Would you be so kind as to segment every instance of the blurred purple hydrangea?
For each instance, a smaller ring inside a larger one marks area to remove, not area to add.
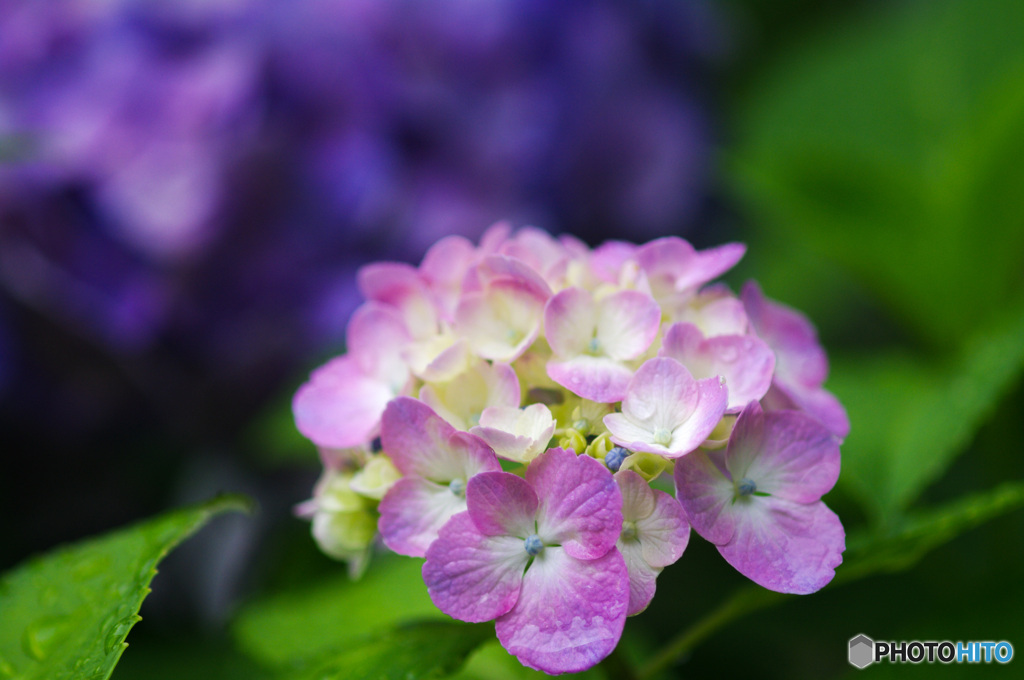
[[[368,259],[413,260],[445,233],[474,237],[498,218],[553,227],[593,240],[622,234],[637,240],[684,230],[701,204],[711,136],[701,97],[702,82],[718,46],[713,20],[701,3],[662,0],[579,2],[426,0],[13,0],[0,5],[0,291],[43,326],[86,338],[109,354],[139,358],[159,354],[204,376],[236,385],[238,376],[273,375],[264,388],[339,340],[357,299],[352,271]]]

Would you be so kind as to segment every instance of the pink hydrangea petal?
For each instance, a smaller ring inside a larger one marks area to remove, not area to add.
[[[767,410],[797,409],[805,412],[818,420],[841,440],[849,434],[850,424],[846,410],[834,395],[822,387],[811,389],[803,389],[794,385],[783,385],[776,380],[763,401]]]
[[[717,545],[725,544],[732,540],[736,531],[733,500],[735,493],[734,485],[713,458],[723,465],[721,452],[708,453],[698,450],[678,460],[675,465],[674,474],[676,489],[676,497],[693,529],[705,539]]]
[[[615,472],[614,477],[623,499],[623,515],[624,521],[637,521],[648,517],[654,512],[656,505],[653,490],[648,483],[638,474],[630,470]]]
[[[738,412],[750,401],[762,398],[767,392],[771,384],[775,361],[773,352],[762,340],[750,335],[724,335],[705,339],[698,327],[688,323],[675,323],[667,331],[658,355],[675,359],[684,365],[696,379],[702,379],[718,375],[725,378],[728,391],[727,412]]]
[[[431,291],[436,306],[442,317],[449,322],[453,320],[463,278],[477,258],[476,249],[468,240],[460,236],[447,236],[438,241],[426,252],[419,268],[419,272]]]
[[[605,415],[604,422],[610,433],[612,441],[631,450],[650,452],[672,458],[683,456],[696,448],[708,437],[724,414],[727,401],[727,388],[716,378],[695,381],[685,367],[674,359],[659,357],[645,362],[633,377],[622,404],[622,413]],[[659,440],[659,434],[671,436],[667,441]]]
[[[362,305],[354,312],[349,322],[346,334],[348,355],[358,364],[365,375],[374,377],[390,386],[395,393],[400,392],[409,379],[409,371],[402,357],[402,353],[408,344],[410,339],[401,315],[394,309],[382,304],[370,302]]]
[[[575,357],[585,352],[597,326],[598,316],[597,307],[589,293],[579,288],[573,287],[561,291],[548,300],[544,312],[544,322],[545,336],[555,356],[561,358]]]
[[[609,654],[618,643],[624,625],[629,599],[629,579],[623,558],[615,548],[595,560],[577,560],[561,548],[547,547],[534,561],[526,571],[515,607],[495,621],[497,636],[502,645],[526,666],[552,674],[583,671],[594,666]]]
[[[636,522],[637,530],[644,559],[650,566],[660,568],[668,566],[679,560],[687,546],[690,534],[690,526],[680,503],[664,492],[651,489],[657,506],[651,515]]]
[[[652,600],[656,591],[656,578],[663,569],[653,567],[643,558],[641,544],[635,541],[627,542],[619,541],[617,548],[623,557],[627,568],[629,584],[629,601],[627,609],[627,616],[633,616],[645,610]]]
[[[399,397],[388,404],[382,419],[381,438],[384,451],[390,456],[393,463],[405,475],[416,475],[439,482],[446,483],[454,479],[465,479],[479,472],[501,469],[492,450],[479,438],[464,432],[458,432],[423,403],[408,397]]]
[[[656,358],[647,361],[638,369],[630,383],[628,393],[622,404],[622,413],[649,432],[659,429],[673,430],[683,423],[697,407],[700,397],[697,383],[686,368],[673,359]]]
[[[456,339],[451,336],[438,336],[431,341],[412,343],[401,355],[413,373],[426,382],[443,382],[451,379],[466,369],[472,357],[465,341]],[[445,346],[446,341],[452,343]]]
[[[594,559],[604,554],[615,544],[622,527],[622,501],[621,494],[610,472],[599,461],[586,455],[578,456],[572,452],[554,447],[534,459],[527,470],[526,479],[533,487],[540,501],[537,517],[538,533],[543,540],[560,544],[570,556],[580,559]]]
[[[518,407],[521,400],[521,392],[518,378],[514,370],[506,364],[491,364],[481,359],[469,364],[468,368],[444,384],[426,384],[421,389],[419,398],[439,415],[458,429],[467,430],[475,425],[483,411],[490,406]]]
[[[534,533],[539,500],[533,488],[522,478],[510,473],[502,472],[487,472],[476,475],[468,481],[466,493],[467,505],[470,515],[479,531],[487,535],[505,535],[517,537],[521,540]],[[520,549],[525,550],[521,544]]]
[[[448,615],[464,621],[475,622],[489,621],[508,612],[517,602],[525,568],[529,559],[521,539],[501,535],[496,536],[481,534],[467,512],[454,515],[442,528],[438,537],[427,550],[422,572],[430,596],[435,605]]]
[[[817,591],[833,579],[835,569],[842,561],[842,553],[845,549],[845,533],[838,517],[822,502],[804,504],[773,497],[754,497],[749,499],[751,507],[736,513],[737,521],[735,536],[732,541],[718,547],[721,554],[738,571],[763,587],[783,593],[806,594]]]
[[[621,241],[606,241],[594,249],[589,260],[591,271],[596,278],[607,283],[618,284],[620,273],[627,262],[633,259],[638,247],[634,244]]]
[[[520,356],[533,342],[539,331],[543,312],[544,300],[536,297],[529,290],[514,282],[504,282],[491,285],[486,291],[463,295],[455,314],[455,332],[466,340],[475,353],[482,358],[503,362],[511,362]]]
[[[817,333],[813,325],[803,314],[789,307],[767,299],[755,281],[748,281],[742,289],[741,296],[754,331],[776,352],[776,376],[783,384],[794,384],[812,388],[818,387],[825,381],[828,371],[828,362],[824,351],[818,342]]]
[[[823,425],[813,418],[798,411],[782,411],[764,412],[756,401],[752,401],[741,413],[731,434],[725,460],[727,468],[734,479],[749,478],[755,482],[758,490],[796,502],[807,503],[817,501],[835,485],[840,472],[840,452],[837,440]]]
[[[527,226],[518,230],[514,237],[501,246],[500,253],[521,261],[535,271],[544,274],[550,271],[558,262],[564,260],[568,255],[562,244],[545,231],[534,227]]]
[[[636,358],[649,348],[657,335],[661,321],[661,311],[656,301],[647,294],[631,290],[625,290],[611,294],[599,302],[596,338],[599,342],[600,351],[613,359],[622,361]]]
[[[417,477],[406,477],[397,481],[384,496],[378,507],[379,514],[378,527],[385,545],[396,553],[416,557],[423,557],[431,543],[436,539],[438,532],[452,516],[467,509],[465,499],[453,493],[445,486]]]
[[[365,375],[350,356],[343,356],[332,360],[312,373],[310,380],[297,391],[292,403],[297,429],[319,447],[339,449],[357,446],[370,441],[377,433],[380,427],[382,413],[394,394],[387,384]]]
[[[721,335],[742,335],[747,333],[750,325],[743,303],[724,287],[711,286],[706,288],[676,311],[673,317],[676,321],[692,323],[697,326],[706,337]]]
[[[480,279],[486,289],[498,283],[511,284],[540,301],[541,307],[551,297],[552,293],[546,281],[535,271],[523,262],[515,258],[499,255],[491,255],[484,258],[478,267]]]
[[[357,274],[357,282],[361,292],[368,300],[390,306],[398,311],[411,336],[415,338],[420,338],[434,334],[438,324],[438,313],[425,283],[417,269],[405,263],[381,262],[364,265]]]
[[[719,276],[733,267],[744,255],[746,247],[739,243],[729,243],[697,253],[686,240],[676,237],[665,237],[650,242],[640,247],[635,257],[651,279],[651,286],[661,295],[673,292],[683,292],[695,289]]]
[[[613,403],[621,401],[625,398],[630,380],[633,376],[633,372],[617,361],[606,357],[578,356],[566,361],[549,361],[547,365],[547,375],[558,384],[584,399],[601,403]]]
[[[470,432],[485,441],[499,457],[518,462],[528,462],[547,449],[547,445],[554,433],[556,423],[547,405],[537,403],[522,408],[494,406],[484,409],[479,419],[480,425],[472,428]]]

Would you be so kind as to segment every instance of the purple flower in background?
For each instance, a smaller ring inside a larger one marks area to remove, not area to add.
[[[475,237],[499,217],[558,227],[595,239],[627,224],[635,236],[673,233],[690,222],[701,202],[710,139],[699,99],[702,72],[716,49],[713,27],[701,4],[654,0],[638,3],[590,2],[382,0],[378,2],[251,0],[75,1],[56,3],[13,0],[0,9],[0,289],[57,328],[85,337],[111,355],[160,358],[161,374],[202,374],[202,379],[265,395],[288,371],[342,338],[345,322],[359,300],[351,272],[368,259],[411,260],[446,233]],[[199,403],[193,395],[178,395],[176,403]]]
[[[796,411],[765,411],[753,400],[743,411],[735,424],[725,453],[696,451],[676,462],[675,473],[677,496],[695,531],[715,545],[726,560],[741,573],[765,588],[787,593],[806,594],[819,590],[831,580],[845,548],[845,533],[838,517],[819,499],[834,486],[840,472],[840,454],[838,440],[812,417]]]

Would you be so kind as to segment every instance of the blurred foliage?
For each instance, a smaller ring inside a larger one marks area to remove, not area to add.
[[[776,240],[776,252],[796,252],[837,265],[856,278],[895,318],[929,347],[952,349],[998,306],[1021,297],[1024,214],[1018,206],[1024,187],[1024,70],[1024,5],[1016,0],[980,0],[969,2],[910,2],[877,9],[844,26],[822,33],[779,58],[736,103],[735,146],[728,155],[729,176],[765,240]],[[804,310],[817,292],[784,272],[766,278],[789,279],[785,300]],[[766,281],[765,290],[779,290]]]
[[[313,657],[333,647],[391,627],[404,620],[431,617],[442,619],[448,618],[434,607],[428,596],[421,577],[422,560],[389,555],[375,560],[365,577],[359,581],[351,581],[341,568],[334,578],[275,594],[250,604],[241,610],[236,618],[234,632],[243,650],[255,658],[270,665],[286,664],[296,659]]]
[[[430,621],[408,624],[370,636],[353,639],[339,648],[332,649],[314,660],[300,663],[294,671],[285,672],[282,677],[288,680],[423,680],[446,677],[461,666],[465,658],[491,634],[488,626],[481,624],[474,625],[441,621]]]
[[[1014,310],[973,337],[950,365],[937,368],[907,355],[880,355],[867,360],[838,362],[832,384],[848,409],[853,427],[843,447],[844,465],[841,484],[850,489],[878,524],[897,524],[901,513],[916,499],[926,485],[942,474],[956,455],[962,453],[985,417],[990,415],[998,402],[1019,379],[1024,368],[1024,310]]]
[[[109,677],[127,645],[124,640],[139,618],[138,611],[156,573],[156,565],[172,548],[219,513],[248,508],[247,502],[239,497],[225,496],[194,507],[179,510],[103,537],[60,549],[34,559],[4,575],[0,582],[0,677],[22,680],[101,680]]]

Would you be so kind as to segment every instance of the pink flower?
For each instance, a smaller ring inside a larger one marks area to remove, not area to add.
[[[706,338],[696,326],[688,323],[676,323],[669,327],[658,355],[675,359],[685,366],[695,378],[700,379],[716,376],[723,376],[728,390],[727,413],[738,413],[749,401],[761,399],[770,388],[775,362],[774,355],[769,347],[763,341],[752,335],[722,335]]]
[[[595,665],[613,650],[621,636],[630,597],[626,564],[615,546],[622,524],[622,496],[611,474],[595,459],[552,448],[532,461],[524,479],[505,472],[486,472],[471,478],[467,487],[467,512],[452,516],[428,551],[422,573],[432,600],[443,611],[456,618],[474,623],[496,619],[496,633],[502,645],[525,665],[551,674],[582,671]]]
[[[712,432],[725,413],[728,397],[727,388],[718,377],[695,380],[684,366],[672,358],[655,358],[644,363],[630,381],[620,412],[609,414],[603,419],[613,442],[632,451],[642,451],[661,455],[667,458],[678,458],[696,449]]]
[[[383,449],[403,476],[386,492],[379,506],[380,517],[378,526],[385,545],[399,554],[422,557],[442,526],[454,515],[466,509],[465,491],[468,480],[478,473],[501,470],[494,453],[483,441],[471,434],[457,431],[422,402],[405,396],[392,401],[384,412],[381,435]]]
[[[348,354],[336,358],[313,372],[309,381],[300,388],[293,399],[293,410],[298,430],[318,446],[327,449],[341,449],[353,447],[369,442],[379,431],[381,416],[388,402],[408,388],[411,376],[401,355],[409,340],[402,318],[396,310],[380,303],[371,302],[363,305],[354,313],[347,329]]]
[[[550,287],[539,275],[522,262],[510,257],[493,255],[484,258],[482,262],[467,274],[462,297],[455,312],[455,331],[458,337],[465,340],[476,355],[482,358],[502,362],[511,362],[528,349],[538,335],[542,321],[544,306],[551,294]]]
[[[682,555],[689,540],[690,528],[680,504],[668,494],[651,488],[641,476],[630,470],[617,472],[614,477],[623,496],[623,530],[616,544],[625,561],[629,576],[630,596],[627,614],[631,616],[639,613],[645,609],[653,598],[656,587],[656,578],[663,568],[677,561]]]
[[[637,291],[619,291],[597,300],[587,291],[574,287],[563,290],[549,300],[544,313],[545,333],[555,358],[547,364],[547,372],[551,379],[577,395],[590,400],[605,403],[619,402],[624,398],[633,371],[623,362],[637,358],[649,347],[657,335],[662,313],[652,297]]]
[[[836,397],[822,387],[828,373],[828,359],[818,340],[815,328],[804,315],[790,308],[766,299],[756,283],[752,281],[745,283],[742,293],[743,304],[756,334],[775,351],[776,363],[772,389],[765,402],[775,409],[798,409],[806,412],[820,421],[841,439],[849,433],[849,421],[845,410]]]
[[[831,580],[845,548],[845,533],[837,516],[819,499],[836,484],[840,467],[838,440],[816,420],[798,411],[763,412],[758,402],[751,402],[738,417],[725,452],[696,452],[677,462],[675,469],[677,496],[695,531],[715,545],[726,560],[741,573],[763,587],[780,592],[804,594],[819,590]]]
[[[730,243],[698,252],[686,241],[678,237],[666,237],[649,242],[638,248],[635,257],[646,274],[654,296],[662,305],[673,307],[677,302],[693,295],[699,288],[732,268],[744,255],[747,246],[739,243]]]

